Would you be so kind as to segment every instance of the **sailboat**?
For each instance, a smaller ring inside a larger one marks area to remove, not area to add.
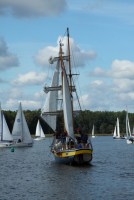
[[[1,110],[1,106],[0,108],[0,147],[10,147],[13,141],[13,138],[9,130],[5,117],[3,111]]]
[[[116,124],[114,129],[113,138],[114,139],[121,139],[120,132],[119,122],[119,118],[117,118]]]
[[[12,146],[17,147],[31,147],[33,144],[33,140],[30,134],[30,133],[25,117],[23,112],[21,103],[19,103],[19,107],[16,115],[13,127],[12,133],[14,144],[13,142]]]
[[[92,138],[95,138],[94,130],[94,126],[93,124],[92,133]]]
[[[58,57],[52,58],[52,56],[49,60],[50,64],[56,63],[55,69],[50,87],[45,87],[44,90],[47,94],[46,100],[44,105],[41,111],[41,116],[44,120],[51,128],[54,132],[53,141],[51,147],[51,151],[54,156],[56,161],[65,163],[69,163],[82,164],[89,163],[92,159],[92,155],[93,151],[91,142],[86,133],[81,133],[76,139],[74,132],[74,115],[73,96],[73,92],[76,92],[76,88],[73,84],[73,75],[71,69],[71,63],[69,34],[69,30],[67,27],[67,37],[68,51],[67,56],[64,56],[62,48],[64,44],[60,40],[59,45],[59,53]],[[62,106],[62,111],[59,106],[59,101]]]
[[[126,111],[126,140],[127,144],[130,144],[134,143],[134,137],[131,133],[130,126],[129,122],[128,111]]]
[[[45,135],[40,123],[40,121],[38,120],[36,128],[36,131],[34,140],[44,140],[45,139]]]

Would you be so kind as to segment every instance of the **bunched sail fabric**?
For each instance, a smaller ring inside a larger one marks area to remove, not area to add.
[[[51,113],[51,115],[48,113],[56,112],[57,110],[57,104],[58,94],[58,90],[54,90],[56,91],[48,91],[44,107],[43,107],[41,112],[43,113],[41,115],[42,117],[45,121],[53,130],[54,132],[56,129],[56,115],[52,115]],[[54,73],[51,85],[51,87],[56,87],[58,86],[59,78],[59,66],[57,65]]]
[[[68,81],[65,69],[63,71],[63,108],[64,118],[65,126],[68,136],[69,136],[74,139],[73,123],[72,109],[71,96],[70,92],[69,87]]]

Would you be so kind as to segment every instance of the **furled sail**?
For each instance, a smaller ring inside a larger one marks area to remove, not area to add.
[[[72,108],[71,99],[71,95],[70,93],[68,81],[65,69],[63,71],[63,105],[64,121],[66,130],[68,134],[68,136],[69,136],[74,139],[73,123]]]
[[[56,89],[54,90],[52,90],[48,91],[44,107],[42,108],[41,115],[45,122],[55,131],[56,129],[56,114],[54,114],[57,110],[58,93],[58,90],[56,88],[57,87],[59,82],[59,65],[58,67],[59,62],[57,62],[57,64],[53,77],[51,85],[51,87]]]

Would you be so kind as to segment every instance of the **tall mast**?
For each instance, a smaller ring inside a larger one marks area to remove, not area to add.
[[[72,79],[71,66],[70,52],[70,48],[69,35],[69,28],[67,28],[67,33],[68,47],[68,54],[69,68],[69,75],[70,89],[71,94],[72,92]]]

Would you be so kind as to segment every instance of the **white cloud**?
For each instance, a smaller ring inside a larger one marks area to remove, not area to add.
[[[63,37],[59,36],[57,42],[57,46],[54,47],[50,46],[40,49],[36,55],[35,56],[35,62],[39,65],[43,66],[48,65],[48,61],[50,57],[55,57],[59,55],[59,41],[61,40],[64,45],[63,48],[64,55],[66,55],[67,49],[67,37]],[[80,48],[74,41],[71,37],[70,39],[71,55],[76,58],[77,63],[76,61],[75,65],[80,66],[84,66],[86,63],[87,62],[95,58],[96,57],[96,53],[95,52],[91,50],[92,51],[85,51],[81,49]]]
[[[91,86],[95,88],[99,87],[99,89],[101,85],[102,86],[103,85],[103,81],[101,80],[95,80],[91,82]]]
[[[59,14],[65,10],[67,6],[66,1],[66,0],[30,0],[26,1],[28,0],[1,0],[0,3],[0,14],[3,15],[8,14],[12,14],[12,15],[20,18],[25,17],[25,18],[43,16],[54,16]]]
[[[25,74],[21,74],[17,76],[19,77],[17,78],[11,82],[13,83],[11,84],[18,85],[41,85],[44,81],[46,77],[46,74],[44,73],[39,73],[32,71]]]
[[[134,86],[134,80],[128,79],[113,79],[113,85],[114,91],[119,92],[128,92],[133,90]]]
[[[126,78],[130,79],[133,79],[134,75],[134,62],[133,62],[126,60],[114,60],[112,63],[112,68],[110,72],[110,73],[113,78],[117,78],[122,79],[120,78],[125,79],[123,78],[128,79]]]
[[[6,43],[3,38],[0,38],[0,70],[3,70],[8,69],[12,67],[17,67],[19,64],[18,58],[16,56],[9,52],[8,48],[6,44]]]
[[[89,75],[97,77],[97,76],[100,77],[104,77],[108,76],[108,73],[105,71],[100,67],[96,67],[94,70],[89,73]]]
[[[31,110],[40,109],[41,103],[40,105],[40,101],[29,100],[25,100],[21,99],[20,100],[12,99],[8,99],[6,103],[5,101],[5,108],[9,110],[17,110],[19,105],[19,102],[23,103],[22,104],[22,109],[25,110]]]

